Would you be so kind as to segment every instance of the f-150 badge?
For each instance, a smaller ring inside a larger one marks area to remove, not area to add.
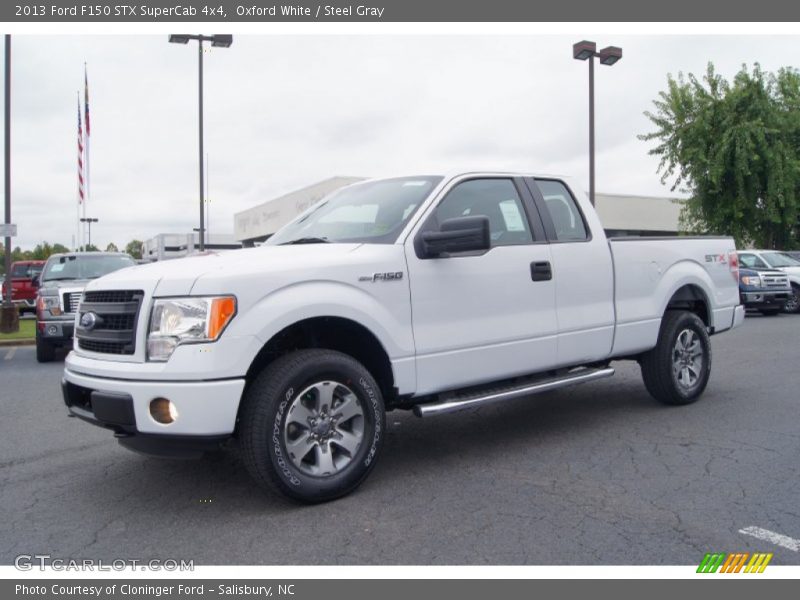
[[[403,277],[403,272],[385,272],[381,273],[374,273],[370,276],[363,276],[359,277],[359,281],[366,281],[377,282],[382,281],[386,282],[391,281],[400,281]]]

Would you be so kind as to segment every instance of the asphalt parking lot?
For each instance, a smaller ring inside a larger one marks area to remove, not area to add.
[[[706,395],[689,407],[661,407],[646,394],[635,363],[618,363],[618,376],[598,383],[424,421],[405,413],[389,413],[390,430],[383,456],[370,478],[354,495],[322,506],[300,506],[264,493],[251,484],[233,449],[198,461],[168,461],[141,457],[119,447],[110,433],[67,417],[58,389],[63,363],[37,365],[32,347],[0,348],[0,564],[10,564],[18,554],[47,554],[62,558],[175,558],[213,564],[698,564],[705,552],[774,551],[773,564],[800,564],[800,552],[740,533],[742,528],[757,527],[800,539],[800,421],[797,364],[800,316],[750,317],[739,330],[713,338],[713,373]]]

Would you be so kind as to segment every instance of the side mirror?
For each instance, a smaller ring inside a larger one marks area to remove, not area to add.
[[[32,278],[31,283],[32,287],[36,288],[40,287],[40,282],[39,275],[34,275]]]
[[[422,233],[422,249],[424,258],[438,257],[444,254],[459,252],[488,250],[491,246],[490,229],[490,224],[487,216],[482,215],[453,218],[446,220],[441,223],[439,231],[427,231]]]

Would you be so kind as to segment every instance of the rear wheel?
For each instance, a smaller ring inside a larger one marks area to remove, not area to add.
[[[710,340],[704,323],[696,314],[685,311],[667,311],[663,318],[656,347],[641,356],[640,363],[644,383],[648,391],[656,400],[668,405],[682,405],[691,403],[697,400],[705,389],[710,375],[711,359]]]
[[[252,477],[262,486],[303,502],[323,502],[345,495],[359,486],[373,468],[383,442],[385,417],[383,401],[379,387],[365,367],[348,355],[330,350],[313,349],[298,351],[277,359],[257,376],[245,395],[240,422],[240,438],[243,460]]]
[[[55,349],[54,345],[36,336],[36,358],[39,363],[52,362],[55,358]]]

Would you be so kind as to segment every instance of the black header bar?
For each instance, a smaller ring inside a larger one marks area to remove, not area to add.
[[[4,22],[151,22],[477,22],[777,22],[800,21],[800,3],[783,0],[672,0],[668,2],[651,0],[366,0],[362,3],[338,0],[281,2],[270,0],[147,0],[143,1],[129,0],[10,0],[0,3],[0,16]]]

